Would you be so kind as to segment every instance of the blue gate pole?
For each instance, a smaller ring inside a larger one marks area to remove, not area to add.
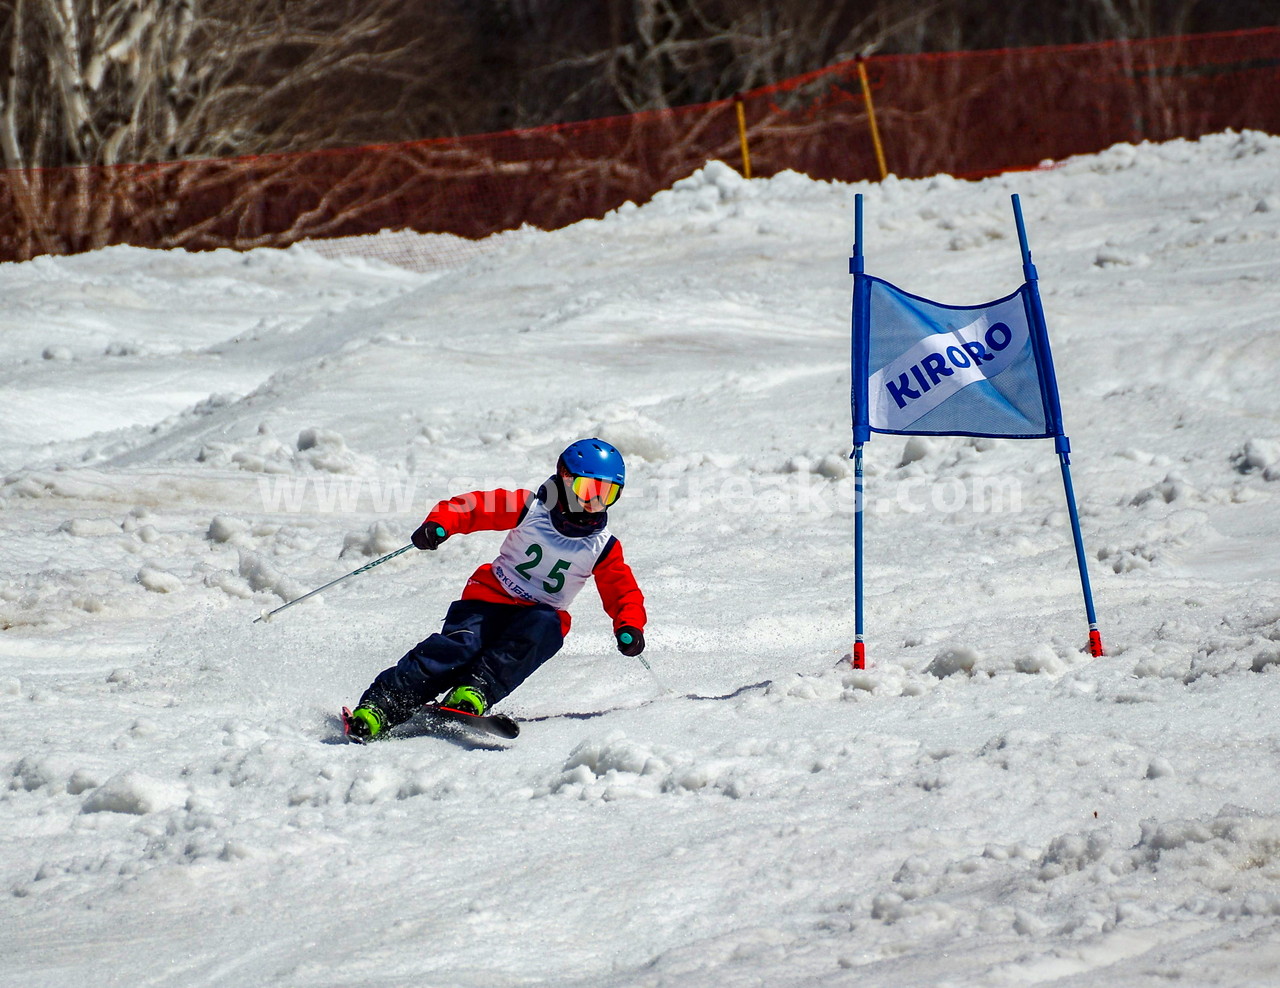
[[[1069,449],[1059,450],[1060,464],[1071,523],[1076,554],[1089,629],[1088,640],[1088,650],[1092,656],[1098,657],[1104,654],[1100,633],[1098,627],[1087,567],[1085,551],[1079,522],[1069,464]]]
[[[864,505],[862,448],[870,437],[867,376],[869,329],[869,306],[864,274],[863,239],[863,195],[855,195],[855,243],[849,271],[854,277],[852,312],[851,399],[853,425],[853,452],[855,480],[855,639],[851,656],[851,663],[854,669],[865,669],[863,563]]]
[[[1070,471],[1070,441],[1064,433],[1058,390],[1048,338],[1047,326],[1038,289],[1038,277],[1030,252],[1019,196],[1015,193],[1012,199],[1032,317],[1032,328],[1048,429],[1053,438],[1059,458],[1089,630],[1087,649],[1095,657],[1103,655],[1104,651],[1097,622],[1075,496]]]
[[[855,507],[855,635],[851,661],[853,669],[865,669],[863,572],[863,536],[864,514],[863,473],[863,459],[862,452],[863,444],[859,443],[854,447]]]

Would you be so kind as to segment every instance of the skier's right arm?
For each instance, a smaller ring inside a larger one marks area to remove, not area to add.
[[[514,490],[497,489],[493,490],[469,492],[438,503],[431,511],[422,524],[413,534],[412,543],[420,549],[435,549],[449,537],[481,531],[496,531],[512,529],[517,525],[533,495],[530,491],[522,489]]]

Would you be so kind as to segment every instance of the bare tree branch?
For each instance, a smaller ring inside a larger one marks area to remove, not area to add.
[[[349,119],[368,120],[375,109],[361,98],[366,87],[385,87],[420,41],[393,31],[401,10],[399,0],[298,0],[245,3],[241,0],[2,0],[0,14],[9,14],[0,28],[0,154],[8,168],[169,160],[178,157],[254,153],[337,143],[354,135]]]

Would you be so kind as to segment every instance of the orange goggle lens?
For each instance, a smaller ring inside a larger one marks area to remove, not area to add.
[[[617,501],[622,489],[622,485],[609,481],[586,477],[573,477],[571,484],[571,489],[579,501],[585,506],[597,504],[607,507],[611,506]]]

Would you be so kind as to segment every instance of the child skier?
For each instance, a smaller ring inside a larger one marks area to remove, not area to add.
[[[527,490],[474,492],[437,503],[411,539],[422,550],[436,550],[448,537],[482,531],[510,530],[495,559],[474,571],[459,598],[450,605],[441,631],[425,639],[374,680],[347,721],[347,730],[355,740],[370,740],[411,717],[417,708],[448,691],[442,705],[480,715],[506,696],[561,648],[571,620],[567,608],[589,577],[594,577],[605,611],[611,616],[619,652],[632,657],[643,651],[646,616],[643,596],[623,555],[620,543],[607,530],[607,509],[617,501],[625,482],[625,465],[619,450],[601,439],[575,441],[560,455],[555,473],[535,493]]]

